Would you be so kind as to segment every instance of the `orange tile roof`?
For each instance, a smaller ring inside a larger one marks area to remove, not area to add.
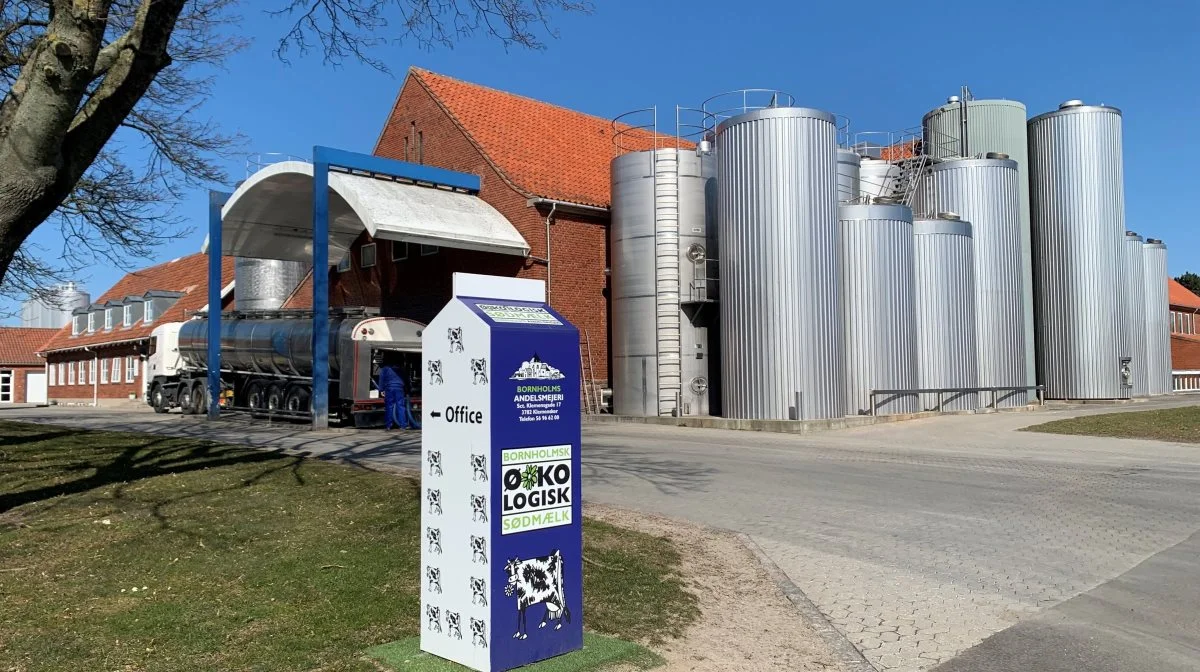
[[[0,327],[0,366],[42,365],[43,361],[36,354],[48,340],[58,332],[58,329],[44,328]]]
[[[409,81],[420,83],[504,178],[527,197],[541,197],[606,208],[610,203],[610,162],[616,153],[613,141],[613,121],[514,94],[466,82],[414,67],[409,72]],[[630,128],[625,144],[637,148],[652,148],[655,135],[648,131]],[[659,146],[674,146],[676,137],[658,134]],[[685,142],[681,145],[688,148],[695,146]]]
[[[87,345],[96,345],[134,340],[148,337],[155,326],[165,323],[185,320],[187,312],[199,310],[207,305],[207,254],[198,253],[129,273],[94,302],[101,305],[110,300],[120,300],[127,296],[140,296],[151,290],[179,292],[184,294],[170,308],[147,325],[140,321],[128,328],[119,327],[106,331],[98,329],[91,334],[71,335],[71,324],[62,328],[42,348],[43,352],[72,349]],[[222,287],[233,280],[234,257],[224,257],[222,261]]]
[[[1198,296],[1172,278],[1168,278],[1169,290],[1169,305],[1200,309],[1200,296]]]

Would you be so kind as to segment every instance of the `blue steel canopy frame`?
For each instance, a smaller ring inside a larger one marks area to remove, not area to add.
[[[208,301],[207,384],[208,392],[207,419],[219,419],[220,385],[220,335],[223,252],[222,245],[222,208],[232,195],[231,193],[209,190]]]

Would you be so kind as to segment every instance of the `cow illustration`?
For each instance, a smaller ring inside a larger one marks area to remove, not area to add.
[[[472,552],[472,561],[486,565],[488,561],[486,553],[486,539],[482,536],[471,535],[470,540],[470,548]]]
[[[429,514],[442,515],[441,496],[440,489],[427,488],[427,500],[429,507]]]
[[[477,577],[470,577],[470,587],[472,594],[472,604],[486,607],[488,603],[487,598],[486,579]]]
[[[438,554],[442,554],[441,537],[439,528],[427,527],[426,534],[429,552]]]
[[[460,614],[457,612],[446,611],[446,628],[448,636],[460,640],[462,639],[462,635],[460,627]]]
[[[443,476],[443,472],[441,462],[441,451],[430,451],[427,457],[427,461],[429,469],[429,475]]]
[[[487,362],[486,358],[473,358],[470,363],[471,373],[472,371],[474,385],[487,385],[489,381],[486,370],[487,366]]]
[[[442,364],[441,360],[429,360],[428,365],[429,383],[433,385],[439,385],[443,384],[442,368]]]
[[[513,638],[520,639],[527,639],[526,612],[529,607],[536,604],[545,604],[546,610],[538,627],[543,628],[553,619],[555,631],[561,629],[564,620],[570,624],[570,613],[565,601],[562,576],[562,557],[560,551],[554,550],[550,555],[524,560],[517,558],[510,559],[505,566],[508,581],[505,590],[505,596],[512,597],[515,593],[517,600],[517,628]]]
[[[442,628],[440,620],[440,608],[433,605],[426,605],[427,625],[428,629],[435,632],[442,632]]]
[[[487,648],[486,631],[485,621],[478,619],[472,617],[470,620],[470,628],[472,636],[472,644],[478,647]]]
[[[478,522],[488,522],[487,509],[487,500],[485,495],[477,495],[471,494],[470,501],[473,514],[473,521]]]
[[[473,473],[473,480],[487,482],[488,480],[486,455],[482,454],[470,454],[470,463]]]
[[[450,353],[460,353],[464,351],[462,327],[456,327],[454,328],[449,328],[447,331],[450,349]]]
[[[427,567],[426,572],[428,583],[428,588],[431,592],[442,593],[442,589],[440,583],[441,574],[439,568],[433,567]]]

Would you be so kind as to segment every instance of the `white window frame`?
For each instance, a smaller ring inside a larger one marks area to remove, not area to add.
[[[88,384],[96,384],[96,376],[97,360],[94,358],[88,361]]]
[[[132,383],[136,380],[138,369],[138,359],[134,356],[126,356],[125,361],[125,383]]]
[[[90,311],[87,315],[87,333],[94,333],[95,329],[95,323],[96,311]]]
[[[348,251],[336,264],[336,269],[338,273],[344,273],[351,270],[351,255]]]
[[[72,361],[68,363],[68,385],[76,385],[76,370],[75,363],[76,362]]]
[[[56,364],[58,372],[58,385],[67,385],[66,371],[65,368],[64,363],[60,362]]]
[[[56,366],[52,364],[47,364],[47,386],[52,387],[57,385],[56,370]]]
[[[114,324],[114,314],[114,308],[110,307],[105,308],[104,327],[106,331],[112,329]]]
[[[434,245],[430,245],[420,244],[420,256],[431,256],[436,255],[439,251],[441,247]]]
[[[377,265],[377,247],[376,243],[368,243],[360,246],[360,268],[371,268]],[[368,248],[370,251],[371,258],[369,264],[367,261],[367,254]]]
[[[83,327],[83,315],[76,315],[72,317],[72,336],[76,336],[82,333]]]
[[[409,243],[401,241],[391,241],[391,259],[393,262],[398,261],[403,261],[409,259]],[[397,254],[397,250],[402,251],[401,254]]]
[[[119,384],[121,381],[121,357],[113,357],[110,364],[111,372],[110,380],[112,384]]]
[[[143,324],[151,324],[155,318],[153,299],[146,299],[143,303]]]
[[[122,322],[124,327],[128,327],[132,326],[133,304],[125,304],[123,308]]]
[[[100,384],[108,384],[109,380],[109,369],[107,359],[100,361],[99,369],[100,379]]]

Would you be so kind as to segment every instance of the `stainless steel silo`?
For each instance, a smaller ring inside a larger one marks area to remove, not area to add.
[[[839,202],[856,202],[860,195],[860,170],[861,158],[858,153],[850,149],[838,148],[837,153],[837,170],[838,198]]]
[[[1124,238],[1125,304],[1125,321],[1131,359],[1129,372],[1132,396],[1139,397],[1148,396],[1147,358],[1147,331],[1146,316],[1147,312],[1145,290],[1143,238],[1132,231],[1127,231]]]
[[[837,210],[836,132],[833,114],[813,109],[785,107],[764,109],[738,115],[719,124],[716,133],[721,327],[722,406],[728,417],[804,420],[845,416]]]
[[[918,387],[925,389],[962,389],[979,387],[976,328],[974,243],[971,223],[957,219],[939,218],[916,218],[914,224],[915,310],[917,330]],[[921,410],[938,410],[953,411],[972,410],[978,407],[978,396],[974,391],[923,395]]]
[[[839,207],[839,241],[845,340],[845,375],[848,414],[878,415],[916,412],[919,400],[915,394],[897,393],[871,396],[872,390],[911,390],[917,388],[917,344],[915,309],[912,211],[907,205],[843,205]]]
[[[1143,298],[1146,309],[1147,384],[1149,395],[1167,394],[1173,391],[1170,335],[1171,331],[1168,284],[1167,249],[1161,240],[1148,238],[1143,246],[1144,276],[1144,293]]]
[[[1019,179],[1021,230],[1021,276],[1024,318],[1027,380],[1036,380],[1033,292],[1033,276],[1027,128],[1027,111],[1025,105],[1017,101],[996,99],[981,99],[966,101],[966,151],[969,156],[978,157],[994,152],[1006,154],[1017,163]],[[923,118],[922,123],[925,152],[937,159],[963,156],[961,103],[954,99],[928,112]]]
[[[646,416],[669,415],[705,415],[711,412],[713,361],[705,312],[715,309],[710,302],[716,298],[708,250],[715,227],[714,163],[711,153],[699,155],[694,151],[671,148],[627,153],[611,161],[612,209],[610,228],[612,311],[613,402],[615,414]],[[685,311],[689,304],[700,310]]]
[[[1121,114],[1116,108],[1084,105],[1078,101],[1068,101],[1055,111],[1036,116],[1029,121],[1029,143],[1039,370],[1047,397],[1057,399],[1109,399],[1127,396],[1129,389],[1122,386],[1122,296],[1124,215]]]
[[[73,282],[58,284],[31,298],[22,304],[20,312],[21,327],[38,328],[60,328],[71,322],[72,313],[75,309],[90,305],[90,295]]]
[[[985,158],[981,159],[948,159],[932,165],[918,192],[914,209],[923,214],[951,212],[972,224],[974,247],[976,327],[978,366],[978,385],[982,387],[1024,387],[1033,385],[1028,377],[1023,298],[1020,222],[1019,179],[1016,162],[1010,159]],[[1028,402],[1028,391],[997,392],[996,405],[1000,407],[1022,406]]]
[[[875,198],[893,198],[902,192],[901,177],[902,172],[899,166],[885,160],[863,157],[859,169],[859,194],[864,197]]]
[[[235,304],[237,309],[242,311],[279,309],[304,278],[308,271],[309,265],[304,262],[239,257],[235,259]]]

